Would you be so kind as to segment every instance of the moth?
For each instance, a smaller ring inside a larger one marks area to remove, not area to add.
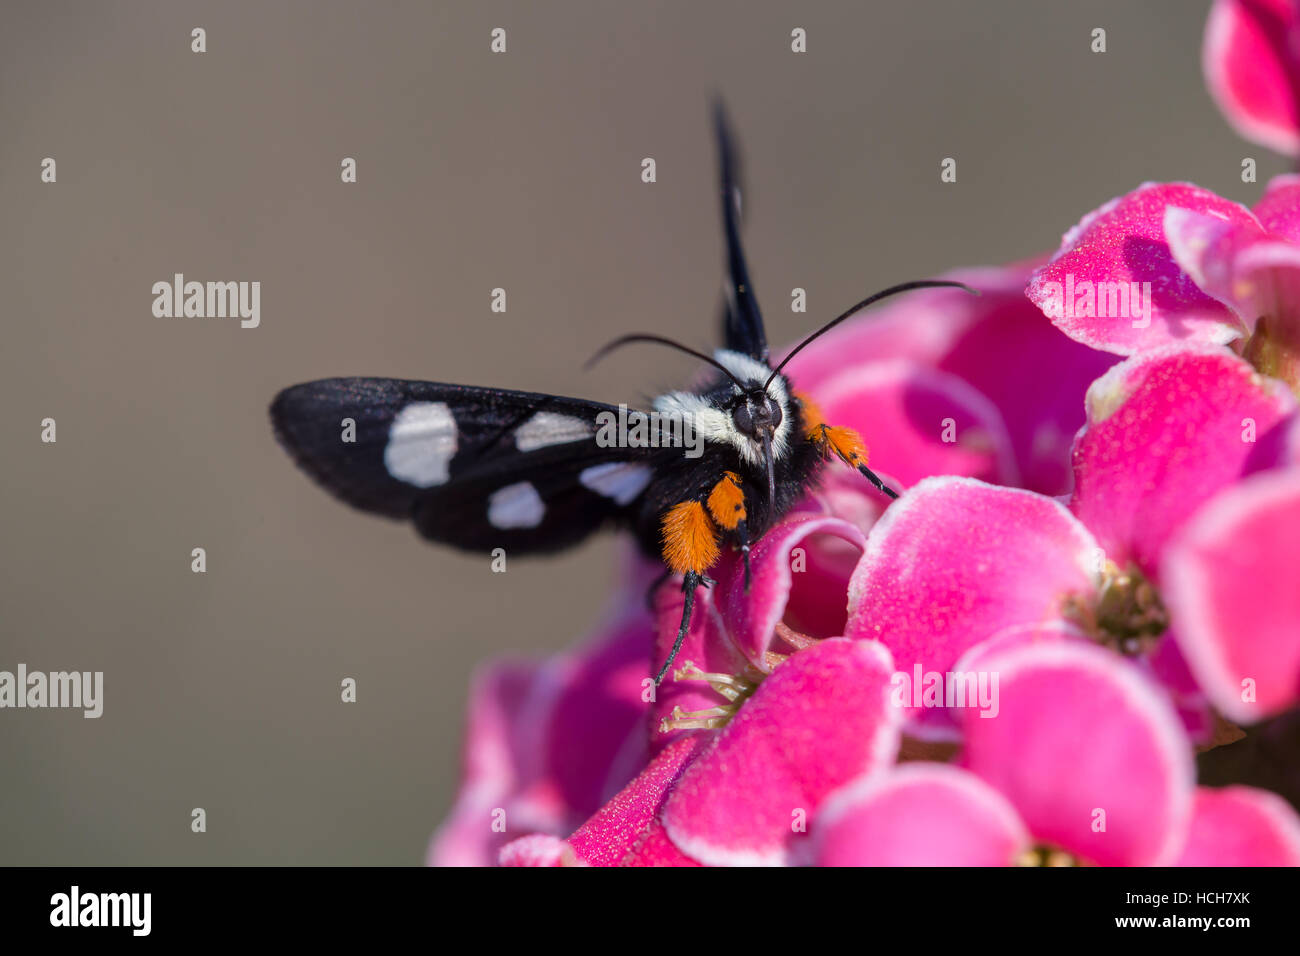
[[[774,365],[740,237],[741,204],[736,150],[721,106],[714,113],[726,258],[721,348],[708,355],[663,336],[637,332],[610,341],[591,361],[633,342],[660,344],[694,356],[711,369],[702,387],[659,395],[637,429],[610,438],[609,423],[626,420],[630,410],[587,400],[503,389],[381,378],[329,378],[297,385],[280,392],[269,410],[277,439],[308,475],[348,505],[390,518],[410,520],[423,537],[461,549],[487,553],[502,547],[509,554],[549,553],[574,545],[605,524],[629,528],[645,552],[663,560],[666,578],[679,575],[685,604],[674,646],[654,681],[659,685],[675,659],[690,626],[696,589],[713,583],[707,575],[726,547],[743,553],[746,585],[750,583],[749,546],[814,487],[826,462],[841,461],[889,497],[898,497],[868,466],[868,448],[855,430],[826,422],[812,400],[797,390],[783,370],[807,344],[870,304],[911,289],[965,285],[946,280],[919,280],[892,286],[857,303],[808,336]],[[697,440],[683,448],[686,433]]]

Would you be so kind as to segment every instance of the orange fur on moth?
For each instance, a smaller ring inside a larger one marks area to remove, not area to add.
[[[805,436],[808,440],[816,442],[819,437],[820,430],[826,424],[819,406],[803,392],[795,392],[795,396],[802,407],[802,416],[805,429]]]
[[[868,450],[859,433],[853,429],[841,426],[829,426],[824,424],[820,426],[821,435],[816,440],[822,443],[846,463],[855,467],[868,465]]]
[[[687,501],[675,505],[666,512],[662,521],[662,530],[664,542],[663,557],[668,568],[675,574],[684,574],[688,572],[702,573],[714,564],[720,553],[716,530],[702,503],[695,501]]]
[[[746,517],[744,495],[739,483],[739,477],[735,472],[727,471],[722,478],[713,488],[707,502],[709,511],[716,523],[725,530],[734,530]]]

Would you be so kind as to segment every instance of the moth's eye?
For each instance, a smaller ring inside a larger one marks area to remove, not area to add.
[[[749,403],[744,403],[737,406],[732,413],[733,420],[737,429],[743,434],[753,437],[755,434],[754,422]]]
[[[783,417],[780,405],[763,394],[736,406],[732,413],[736,428],[743,434],[756,439],[760,430],[774,429],[779,427]]]

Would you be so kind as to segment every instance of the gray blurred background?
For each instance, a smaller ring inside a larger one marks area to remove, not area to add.
[[[0,863],[417,863],[455,795],[468,675],[477,662],[506,651],[552,652],[581,637],[598,615],[617,549],[606,537],[555,560],[513,561],[502,576],[487,561],[424,545],[409,528],[349,511],[308,482],[272,441],[265,408],[280,387],[327,375],[368,374],[497,385],[626,401],[690,376],[690,362],[655,349],[620,354],[585,375],[579,365],[597,345],[625,330],[657,330],[698,346],[713,342],[722,261],[707,104],[719,92],[729,104],[746,156],[748,253],[773,342],[788,341],[877,287],[963,265],[998,263],[1049,250],[1084,212],[1147,179],[1188,179],[1247,202],[1260,190],[1239,181],[1241,157],[1257,157],[1261,183],[1284,163],[1232,135],[1205,93],[1198,61],[1207,2],[578,3],[5,2],[0,12],[0,281],[5,311],[0,426],[0,668],[104,670],[105,716],[95,721],[69,711],[0,710]],[[241,330],[236,320],[155,319],[151,285],[178,272],[199,280],[261,280],[261,327]],[[808,289],[809,314],[790,314],[790,288]],[[342,677],[358,679],[358,703],[339,703]],[[507,29],[508,53],[489,53],[489,30]],[[490,289],[507,288],[508,313],[489,312]],[[208,833],[190,833],[190,808],[207,809]],[[340,183],[342,157],[358,159],[358,183]],[[958,183],[940,184],[939,162],[957,158]],[[207,548],[208,573],[190,573],[191,548]],[[40,443],[42,418],[57,419],[57,445]],[[1106,28],[1108,52],[1090,53],[1090,30]],[[657,159],[657,184],[639,181],[644,156]],[[57,184],[40,182],[42,158],[57,159]],[[808,53],[790,52],[792,28],[807,30]],[[191,53],[191,29],[207,29],[207,53]]]

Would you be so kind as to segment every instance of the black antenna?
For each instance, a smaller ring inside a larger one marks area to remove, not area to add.
[[[840,323],[864,308],[882,299],[907,291],[925,288],[948,287],[956,287],[974,295],[980,295],[979,291],[963,283],[950,280],[915,280],[890,287],[874,294],[857,303],[805,338],[776,367],[763,386],[765,390],[790,360],[807,345]]]
[[[598,351],[584,364],[584,369],[588,369],[599,360],[614,350],[626,344],[637,342],[655,343],[667,346],[692,356],[720,370],[744,393],[746,387],[734,374],[714,358],[668,338],[652,334],[632,333],[613,340]]]

